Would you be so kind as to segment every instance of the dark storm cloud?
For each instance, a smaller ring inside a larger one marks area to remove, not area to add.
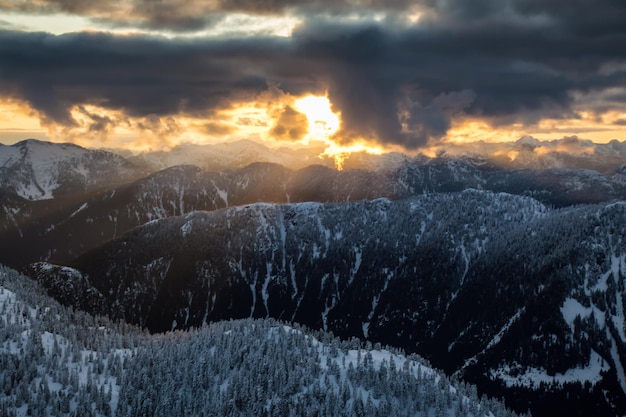
[[[554,54],[533,51],[526,42],[535,42],[539,47],[547,42],[525,26],[500,25],[495,28],[449,28],[409,29],[402,31],[385,31],[379,28],[330,28],[323,25],[304,27],[297,33],[300,39],[300,48],[317,62],[329,64],[318,72],[327,76],[331,101],[342,113],[345,132],[357,136],[375,137],[414,148],[446,134],[453,116],[463,112],[471,115],[503,119],[507,122],[535,123],[546,112],[555,117],[571,117],[572,92],[578,86],[573,74],[578,70],[573,66],[565,71],[551,64],[553,60],[559,61]],[[458,101],[452,106],[446,96],[453,97]],[[402,129],[403,121],[407,129]]]
[[[525,16],[550,16],[554,23],[567,30],[591,36],[614,33],[621,34],[626,33],[626,2],[619,0],[604,0],[600,1],[586,0],[515,0],[513,3],[515,10]]]
[[[615,93],[606,101],[600,91],[625,85],[626,25],[618,27],[610,16],[604,32],[594,17],[558,13],[563,4],[560,0],[481,1],[472,9],[459,0],[441,0],[428,5],[434,11],[423,25],[389,27],[382,24],[358,24],[311,15],[294,33],[292,38],[205,39],[191,40],[133,36],[121,37],[102,34],[76,34],[59,36],[5,31],[0,33],[0,94],[25,100],[48,120],[66,124],[73,122],[69,112],[73,105],[95,104],[139,117],[176,115],[181,112],[202,117],[242,100],[250,100],[273,84],[294,95],[327,91],[335,110],[341,112],[343,124],[339,139],[365,137],[414,148],[445,135],[454,117],[466,115],[488,118],[493,124],[534,123],[544,118],[577,118],[573,93],[594,95],[599,102],[593,106],[605,110],[624,108],[625,98]],[[618,1],[578,1],[566,3],[586,15],[605,6],[616,16],[623,16],[624,9]],[[236,2],[222,2],[221,8],[277,11],[290,7],[288,2]],[[386,6],[400,10],[405,4],[400,2]],[[323,2],[306,2],[309,8]],[[367,7],[379,7],[373,1]]]
[[[197,42],[170,42],[165,39],[138,37],[116,37],[104,34],[75,34],[56,36],[38,33],[1,32],[0,37],[0,88],[3,94],[24,99],[48,118],[59,123],[68,123],[69,110],[73,104],[98,104],[111,109],[122,110],[131,116],[162,115],[184,112],[195,114],[226,106],[249,93],[255,93],[266,88],[266,77],[254,69],[255,55],[263,54],[259,46],[229,42],[204,44]],[[282,49],[278,46],[266,41],[262,50]]]
[[[418,9],[424,12],[429,21],[457,26],[524,20],[528,22],[546,22],[565,31],[589,35],[597,35],[611,33],[625,33],[626,2],[619,0],[406,0],[171,0],[122,0],[102,1],[80,0],[0,0],[0,11],[18,11],[27,13],[40,14],[59,12],[86,17],[118,27],[140,27],[176,31],[196,31],[210,26],[221,19],[228,13],[239,12],[263,16],[291,14],[306,18],[317,15],[328,15],[336,17],[359,14],[364,16],[376,12],[386,13],[391,19],[405,16],[408,10]]]

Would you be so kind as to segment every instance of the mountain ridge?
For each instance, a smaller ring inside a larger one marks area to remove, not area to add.
[[[186,332],[173,332],[163,335],[147,335],[135,327],[64,308],[41,292],[41,288],[29,279],[0,265],[0,319],[5,325],[0,328],[0,413],[5,416],[51,415],[60,416],[91,415],[96,417],[149,415],[154,416],[221,414],[284,416],[291,414],[301,415],[312,411],[321,416],[344,415],[348,417],[365,414],[375,416],[445,412],[468,417],[514,417],[500,402],[477,398],[475,387],[451,382],[416,355],[406,355],[398,350],[363,344],[357,341],[341,341],[331,335],[271,320],[228,321]]]
[[[75,194],[129,181],[137,177],[141,174],[133,165],[124,158],[113,153],[97,150],[90,150],[71,143],[60,144],[32,139],[28,139],[9,146],[0,145],[0,187],[11,191],[24,198],[32,200],[40,200],[51,199],[57,196]]]
[[[272,317],[334,332],[343,337],[383,342],[425,355],[448,374],[479,385],[481,392],[505,398],[517,411],[526,411],[530,402],[537,415],[554,415],[553,404],[573,415],[594,413],[608,417],[625,408],[626,320],[623,313],[626,261],[624,242],[626,180],[623,164],[607,173],[586,169],[504,169],[495,161],[479,155],[452,157],[444,154],[437,158],[357,155],[344,166],[377,166],[376,170],[352,169],[340,171],[321,164],[294,170],[272,162],[256,162],[243,167],[209,171],[193,165],[178,165],[156,172],[132,171],[138,178],[119,176],[121,183],[92,188],[79,184],[50,194],[53,198],[34,201],[19,196],[13,186],[0,186],[0,263],[24,267],[57,298],[66,304],[128,320],[162,332],[224,319]],[[77,149],[33,141],[23,146],[53,146],[59,154],[71,155]],[[534,140],[514,145],[536,148]],[[68,164],[79,164],[78,159],[66,158]]]
[[[305,203],[281,205],[262,203],[222,209],[153,221],[77,259],[66,273],[49,264],[34,264],[28,272],[63,301],[63,285],[97,294],[96,299],[79,295],[79,307],[113,315],[161,331],[232,318],[275,317],[334,332],[341,337],[358,337],[395,346],[424,355],[437,366],[506,398],[509,405],[523,412],[527,399],[538,396],[576,414],[594,409],[603,414],[626,410],[622,359],[626,351],[623,308],[626,273],[626,242],[612,237],[626,235],[626,205],[620,203],[551,209],[530,198],[476,190],[452,194],[432,194],[395,201],[383,199],[342,204]],[[515,375],[525,375],[531,368],[544,375],[589,375],[577,380],[542,391]],[[530,408],[537,415],[550,415],[540,400]],[[562,309],[580,304],[580,321]],[[599,369],[589,362],[600,357],[607,364]]]
[[[211,172],[189,166],[171,167],[136,179],[128,178],[119,185],[110,182],[103,190],[84,190],[84,185],[73,189],[72,194],[62,194],[52,199],[31,202],[16,195],[13,186],[1,187],[5,217],[0,219],[0,232],[4,237],[0,243],[0,261],[18,268],[35,260],[54,259],[67,262],[92,247],[153,219],[183,214],[196,210],[212,210],[228,206],[263,201],[279,203],[310,201],[343,202],[384,197],[395,200],[425,193],[457,192],[470,188],[483,189],[533,197],[544,203],[559,207],[626,199],[626,176],[618,169],[610,176],[588,170],[502,170],[483,161],[447,159],[430,160],[418,158],[405,161],[398,169],[389,171],[346,170],[340,171],[321,165],[311,166],[295,171],[273,163],[254,163],[244,167]]]

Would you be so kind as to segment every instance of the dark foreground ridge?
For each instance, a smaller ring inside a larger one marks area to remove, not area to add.
[[[272,317],[330,331],[344,338],[355,336],[417,352],[448,373],[478,384],[485,392],[504,396],[511,407],[524,412],[530,406],[535,416],[549,415],[556,409],[569,415],[612,415],[626,411],[623,368],[626,345],[623,308],[626,267],[626,204],[618,203],[550,209],[530,198],[472,190],[454,194],[432,194],[393,202],[385,199],[344,204],[307,203],[286,205],[260,204],[186,215],[152,222],[77,259],[69,268],[45,263],[32,265],[29,270],[58,300],[94,312],[103,313],[148,327],[154,333],[227,319]]]
[[[416,355],[407,356],[397,350],[362,344],[357,340],[342,342],[327,333],[310,331],[299,326],[289,326],[271,319],[226,321],[196,330],[172,332],[151,336],[130,325],[113,322],[64,308],[41,292],[35,283],[13,271],[0,266],[0,335],[0,415],[10,417],[29,415],[80,416],[207,416],[297,416],[316,415],[322,417],[451,415],[466,417],[514,417],[499,401],[477,399],[475,387],[451,382]]]

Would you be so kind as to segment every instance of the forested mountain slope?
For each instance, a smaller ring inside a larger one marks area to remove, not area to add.
[[[261,201],[282,203],[304,201],[341,202],[381,197],[398,198],[406,194],[402,187],[381,174],[365,171],[338,171],[320,166],[314,166],[293,172],[279,165],[257,163],[243,168],[218,172],[207,172],[192,166],[179,166],[155,173],[140,180],[99,193],[85,194],[83,198],[59,198],[52,200],[29,202],[9,192],[0,195],[6,217],[0,217],[0,261],[17,268],[40,259],[52,259],[66,262],[103,243],[147,222],[200,210],[214,210],[230,206],[253,203]]]
[[[197,330],[150,336],[129,325],[115,323],[64,308],[43,294],[33,282],[11,270],[0,266],[0,415],[5,416],[155,416],[259,416],[315,415],[322,416],[416,416],[449,415],[473,417],[513,416],[500,403],[493,401],[479,403],[474,386],[452,385],[443,375],[435,371],[420,358],[371,346],[363,347],[359,341],[342,342],[325,333],[314,333],[299,327],[287,326],[272,320],[249,320],[222,322]]]
[[[603,415],[626,411],[624,365],[626,342],[623,307],[626,272],[626,204],[616,203],[551,210],[533,199],[475,190],[454,194],[432,194],[393,202],[385,199],[344,204],[256,204],[153,221],[77,259],[70,268],[36,263],[29,270],[58,299],[90,311],[104,313],[162,331],[231,318],[272,317],[332,331],[342,337],[356,336],[396,346],[427,356],[434,365],[507,397],[512,405],[524,410],[530,395],[537,399],[534,411],[547,416],[549,403],[575,414],[594,411]]]
[[[0,216],[0,261],[17,268],[38,260],[51,260],[66,262],[99,245],[151,220],[257,202],[283,203],[312,201],[323,202],[346,202],[384,197],[394,200],[427,193],[456,192],[470,188],[485,189],[532,197],[542,202],[559,207],[582,203],[594,203],[626,198],[626,176],[620,171],[608,176],[592,171],[571,171],[563,170],[541,171],[502,171],[461,161],[431,161],[415,160],[390,173],[358,170],[337,171],[323,166],[311,166],[294,172],[277,164],[257,163],[241,168],[209,173],[193,166],[179,166],[160,171],[135,181],[96,193],[87,192],[40,201],[30,201],[20,197],[9,190],[0,191],[4,216]]]
[[[521,412],[531,405],[537,416],[555,413],[612,415],[626,412],[624,301],[624,204],[626,197],[626,164],[615,168],[597,165],[593,156],[582,155],[575,161],[534,155],[535,142],[522,143],[514,165],[481,156],[408,157],[397,154],[346,161],[346,167],[368,166],[373,170],[336,170],[318,164],[295,170],[273,163],[248,163],[257,151],[271,157],[264,149],[240,144],[198,151],[193,162],[206,168],[236,165],[216,172],[185,164],[150,173],[143,171],[186,161],[185,153],[161,156],[165,160],[141,169],[119,156],[69,145],[30,141],[0,148],[0,262],[20,269],[39,260],[27,270],[64,303],[145,325],[155,332],[186,328],[224,319],[272,317],[334,332],[339,335],[383,342],[425,355],[447,373],[478,383],[481,391],[503,396]],[[613,155],[612,167],[622,154],[614,145],[603,150]],[[577,166],[597,167],[600,171],[572,169]]]

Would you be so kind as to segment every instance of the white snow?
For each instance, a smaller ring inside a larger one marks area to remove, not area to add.
[[[472,364],[476,363],[478,357],[479,357],[487,351],[498,344],[511,326],[514,324],[525,311],[525,306],[519,310],[508,321],[492,339],[482,351],[476,355],[466,360],[462,368],[463,369],[467,367]]]
[[[590,307],[585,307],[579,302],[573,298],[567,298],[564,302],[560,310],[564,319],[568,324],[574,333],[574,321],[577,316],[583,319],[588,317],[593,313],[593,309]]]
[[[272,274],[273,262],[266,262],[266,275],[262,285],[261,292],[262,297],[265,310],[268,317],[269,315],[269,306],[268,308],[269,301],[269,297],[268,288],[270,283],[272,279]]]
[[[229,203],[228,202],[228,192],[225,190],[220,189],[217,185],[214,184],[215,188],[216,191],[218,195],[227,207],[228,207]]]
[[[337,356],[332,356],[329,358],[342,368],[344,373],[351,363],[355,367],[362,362],[368,353],[371,357],[373,369],[379,370],[382,365],[388,366],[393,361],[396,368],[401,369],[407,361],[412,374],[417,377],[418,373],[435,377],[435,382],[438,382],[440,377],[437,371],[425,365],[414,360],[409,359],[403,355],[394,353],[384,349],[374,349],[370,350],[362,349],[352,349],[345,352],[339,350]],[[319,352],[320,361],[319,364],[322,369],[328,369],[327,360],[329,356],[328,351],[328,346],[321,343],[312,336],[306,336],[306,338],[311,340],[313,346],[316,346]],[[283,325],[282,328],[287,332],[302,333],[298,330],[288,325]]]
[[[90,159],[93,151],[68,143],[50,143],[30,139],[11,146],[0,146],[0,175],[5,170],[10,173],[7,179],[14,188],[17,194],[25,199],[38,200],[50,199],[54,197],[54,192],[61,186],[60,179],[63,175],[71,174],[73,180],[77,180],[87,184],[92,184],[103,179],[96,176],[89,178],[90,170],[83,161]]]
[[[592,291],[597,291],[606,292],[608,289],[607,278],[611,275],[611,271],[604,273],[600,278],[596,284],[592,289]]]
[[[184,237],[188,236],[192,229],[192,220],[189,220],[180,228],[182,236]]]
[[[74,158],[79,159],[88,151],[79,147],[65,144],[54,144],[30,140],[13,146],[0,148],[0,166],[8,167],[18,165],[23,167],[28,166],[32,169],[28,178],[29,182],[19,182],[15,184],[17,194],[26,199],[49,199],[53,197],[53,193],[59,186],[58,179],[59,171],[58,162]],[[26,153],[22,154],[21,149],[26,149]]]
[[[487,350],[499,343],[504,334],[506,333],[512,324],[516,322],[519,318],[525,311],[525,307],[517,311],[515,315],[511,317],[507,323],[501,329],[498,334],[496,334],[484,350]]]
[[[68,217],[71,218],[75,216],[75,215],[84,210],[88,207],[88,203],[86,202],[85,202],[76,210]]]
[[[518,385],[530,388],[538,388],[541,383],[549,384],[554,383],[561,385],[567,383],[581,382],[582,383],[589,382],[593,384],[600,382],[602,378],[601,373],[608,370],[610,366],[595,350],[591,350],[588,366],[568,369],[565,373],[557,373],[554,375],[548,375],[545,369],[536,368],[532,367],[521,373],[517,365],[511,366],[505,366],[496,370],[490,370],[491,378],[501,380],[506,386],[510,387]]]
[[[111,398],[110,403],[112,411],[116,409],[121,387],[110,373],[94,373],[93,359],[98,357],[103,363],[105,369],[108,362],[105,352],[97,352],[89,350],[82,350],[78,359],[67,353],[73,343],[61,335],[46,331],[42,331],[38,335],[40,339],[44,355],[50,359],[67,361],[62,365],[78,376],[78,382],[81,387],[86,387],[90,376],[98,388],[102,387],[106,391],[111,388]],[[12,355],[23,355],[24,349],[30,342],[33,330],[34,321],[38,320],[38,309],[42,312],[49,311],[49,307],[31,307],[18,299],[15,293],[0,285],[0,310],[2,314],[0,318],[0,324],[10,324],[21,327],[12,337],[0,344],[0,352]],[[42,373],[33,380],[35,385],[46,384],[51,393],[58,392],[66,387],[55,379],[55,375],[48,373]],[[123,359],[133,352],[127,349],[115,349],[109,353]],[[27,416],[28,404],[16,408],[16,416],[23,417]],[[55,346],[65,354],[61,355],[54,353]]]
[[[5,308],[14,304],[16,299],[16,294],[1,286],[0,287],[0,308],[4,309]]]

